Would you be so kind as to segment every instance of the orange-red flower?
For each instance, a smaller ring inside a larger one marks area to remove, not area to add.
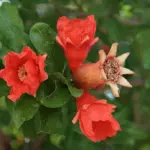
[[[11,100],[15,102],[22,94],[27,93],[34,96],[36,95],[36,92],[41,82],[45,81],[48,77],[47,73],[44,71],[45,65],[45,60],[47,56],[46,54],[42,56],[40,55],[37,56],[35,52],[31,49],[29,47],[25,46],[20,54],[13,52],[9,52],[8,55],[4,56],[5,66],[5,68],[1,70],[0,71],[0,77],[4,79],[7,83],[8,86],[12,87],[10,91],[10,95],[7,97]]]
[[[104,51],[105,50],[101,50],[100,49],[99,54],[100,59],[95,63],[90,63],[81,65],[76,71],[73,75],[76,83],[80,88],[84,88],[84,89],[88,88],[92,89],[101,87],[106,84],[110,85],[112,92],[114,96],[119,97],[119,89],[117,85],[118,84],[119,84],[126,87],[132,87],[132,86],[123,76],[123,75],[128,74],[134,74],[134,72],[128,69],[123,67],[124,63],[126,59],[129,55],[130,54],[129,52],[125,53],[120,56],[116,57],[118,43],[114,43],[111,48],[107,56]]]
[[[120,127],[119,123],[113,118],[112,113],[113,111],[114,113],[114,108],[117,107],[111,104],[108,104],[106,100],[97,100],[97,98],[91,95],[89,92],[85,91],[84,91],[83,95],[80,97],[76,99],[77,107],[77,111],[76,115],[73,120],[73,123],[77,123],[75,122],[79,121],[80,128],[83,134],[88,137],[88,138],[94,142],[104,140],[108,137],[112,137],[116,135],[117,133],[117,131],[121,130]]]
[[[90,47],[98,41],[98,38],[94,38],[96,29],[96,23],[93,15],[89,16],[85,19],[79,19],[75,18],[71,20],[64,16],[58,19],[57,26],[58,34],[56,38],[57,42],[63,47],[66,58],[67,58],[70,69],[74,72],[86,58],[90,49]]]

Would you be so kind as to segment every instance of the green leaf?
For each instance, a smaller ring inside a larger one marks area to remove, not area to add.
[[[56,34],[51,28],[48,24],[42,23],[37,23],[31,28],[30,33],[30,38],[33,44],[39,53],[43,54],[46,53],[48,54],[48,57],[46,63],[47,64],[46,67],[47,72],[50,73],[57,70],[62,71],[62,69],[64,65],[65,59],[63,54],[63,50],[60,50],[60,48],[56,42]],[[59,64],[58,62],[59,60]]]
[[[14,110],[15,104],[15,103],[6,97],[5,96],[5,101],[7,108],[10,113],[11,116],[13,111]]]
[[[15,7],[8,3],[4,3],[0,8],[0,26],[1,40],[5,46],[6,46],[12,50],[19,52],[22,47],[22,46],[26,45],[26,42],[24,38],[24,28],[23,23],[16,8],[17,7]]]
[[[61,73],[58,72],[56,73],[51,74],[51,76],[52,78],[57,80],[66,85],[67,85],[68,89],[72,96],[76,97],[80,97],[82,95],[83,91],[84,90],[78,89],[76,88],[71,85],[67,80]]]
[[[7,126],[10,122],[11,118],[7,110],[4,109],[0,109],[0,127]]]
[[[150,58],[149,60],[150,52],[149,40],[150,30],[148,29],[146,30],[144,30],[138,33],[136,37],[137,42],[138,40],[139,46],[138,48],[140,49],[140,53],[142,56],[143,65],[145,69],[150,69]]]
[[[81,131],[79,126],[79,122],[77,122],[74,124],[73,125],[72,120],[76,114],[76,112],[70,112],[68,118],[69,126],[72,130],[73,131],[74,131],[79,134],[82,135],[83,135]]]
[[[72,130],[82,135],[83,135],[80,129],[78,121],[76,124],[72,124]]]
[[[53,49],[55,42],[56,33],[52,30],[48,24],[42,23],[37,23],[31,28],[30,33],[30,38],[33,44],[38,51],[38,52],[42,54],[47,53],[51,55],[52,54],[54,49]]]
[[[63,125],[61,119],[61,114],[58,112],[54,112],[54,109],[50,109],[45,107],[41,107],[39,112],[36,116],[36,121],[35,121],[37,125],[36,129],[38,132],[39,133],[46,133],[51,134],[62,133],[63,131],[63,127],[62,129]]]
[[[56,87],[56,88],[49,96],[45,97],[42,99],[41,98],[41,103],[45,106],[51,108],[61,107],[62,106],[68,102],[70,98],[70,94],[67,88],[63,87]]]
[[[0,20],[4,22],[0,22],[0,28],[2,25],[3,24],[7,25],[6,26],[2,28],[5,28],[9,26],[9,25],[13,25],[20,29],[22,31],[24,31],[24,26],[22,21],[19,15],[17,8],[9,3],[3,3],[3,4],[0,8],[0,19],[1,19],[3,20]]]
[[[36,130],[35,125],[34,118],[28,121],[26,121],[22,124],[21,128],[23,132],[24,136],[24,137],[32,139],[36,138],[37,134],[36,135]]]
[[[11,89],[7,86],[5,81],[1,79],[0,80],[0,97],[3,96],[7,96],[9,92],[9,89]]]
[[[3,44],[1,40],[0,43],[0,57],[3,61],[3,65],[4,63],[3,57],[8,54],[8,52],[11,50]]]
[[[35,115],[39,108],[39,104],[37,102],[34,97],[26,95],[23,95],[16,104],[16,105],[13,112],[13,118],[14,124],[15,124],[17,128],[21,128],[20,127],[24,122],[29,120],[33,118],[34,114]]]
[[[50,95],[55,89],[56,84],[55,81],[54,81],[49,78],[47,81],[48,82],[44,82],[40,84],[40,86],[37,91],[36,95],[36,99],[39,101],[44,98]]]

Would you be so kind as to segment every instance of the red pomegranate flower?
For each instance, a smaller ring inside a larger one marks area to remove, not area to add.
[[[81,63],[85,60],[87,56],[91,46],[96,43],[99,39],[98,38],[94,38],[96,29],[96,23],[93,15],[89,16],[85,19],[79,19],[75,18],[71,20],[64,16],[58,19],[57,26],[58,34],[56,38],[57,42],[63,47],[66,58],[67,58],[70,69],[74,72],[75,69],[78,68]]]
[[[10,95],[7,97],[11,100],[15,102],[22,94],[27,93],[34,96],[36,95],[36,92],[41,82],[45,81],[48,77],[47,73],[44,70],[45,64],[45,60],[47,56],[46,54],[42,56],[40,55],[37,56],[33,50],[26,46],[25,46],[20,54],[13,52],[9,52],[8,55],[4,56],[5,64],[5,68],[1,70],[0,71],[0,77],[4,79],[7,83],[8,86],[12,87],[10,91]]]
[[[134,72],[128,69],[123,67],[123,65],[126,59],[129,55],[130,54],[129,52],[125,53],[120,56],[116,57],[118,43],[114,43],[111,48],[107,56],[104,51],[105,50],[100,50],[99,53],[100,60],[95,63],[90,63],[81,65],[76,71],[73,75],[76,83],[80,88],[84,88],[84,89],[88,88],[92,89],[101,87],[105,85],[106,84],[110,85],[112,92],[114,96],[119,97],[119,89],[117,85],[118,84],[119,84],[126,87],[132,87],[132,85],[121,75],[128,74],[134,74]]]
[[[111,104],[107,104],[107,101],[105,100],[97,100],[97,98],[91,95],[89,92],[85,91],[84,91],[83,95],[80,97],[76,99],[77,107],[77,113],[72,122],[75,123],[79,120],[80,128],[84,135],[94,142],[104,140],[108,137],[112,137],[116,135],[117,133],[117,131],[121,130],[120,127],[119,123],[113,118],[112,113],[114,110],[115,106]]]

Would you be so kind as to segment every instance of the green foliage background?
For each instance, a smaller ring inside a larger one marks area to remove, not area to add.
[[[23,95],[16,105],[4,97],[8,95],[9,90],[4,81],[0,80],[0,128],[3,133],[10,138],[9,142],[13,150],[39,150],[57,150],[61,149],[68,150],[141,150],[150,150],[150,63],[150,0],[74,0],[11,0],[11,4],[5,2],[0,8],[0,58],[1,60],[0,67],[3,68],[3,56],[12,50],[17,52],[21,51],[22,46],[28,45],[41,54],[48,53],[47,67],[46,69],[49,75],[49,81],[42,83],[38,91],[36,99],[30,96]],[[109,46],[114,42],[119,42],[119,46],[118,55],[128,51],[132,53],[127,60],[126,67],[135,71],[135,76],[127,76],[128,80],[132,83],[133,88],[129,89],[121,87],[121,97],[116,99],[110,94],[110,90],[107,86],[104,91],[90,91],[100,99],[104,98],[117,106],[115,117],[120,122],[122,130],[117,136],[103,142],[93,143],[81,134],[78,125],[72,125],[71,120],[76,111],[74,98],[70,96],[78,97],[82,92],[74,87],[70,81],[71,77],[68,67],[66,67],[66,61],[63,55],[63,51],[55,41],[56,31],[56,23],[58,18],[64,15],[70,18],[79,17],[85,17],[93,13],[97,22],[97,30],[96,35],[101,39],[92,49],[88,56],[87,60],[93,62],[98,59],[97,54],[99,49],[105,44]]]

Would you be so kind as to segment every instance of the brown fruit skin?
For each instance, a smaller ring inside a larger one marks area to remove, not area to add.
[[[96,62],[98,63],[92,63],[82,64],[76,71],[73,75],[73,78],[75,83],[78,88],[87,89],[92,89],[103,88],[106,82],[105,81],[102,77],[101,73],[100,64],[101,63]]]

